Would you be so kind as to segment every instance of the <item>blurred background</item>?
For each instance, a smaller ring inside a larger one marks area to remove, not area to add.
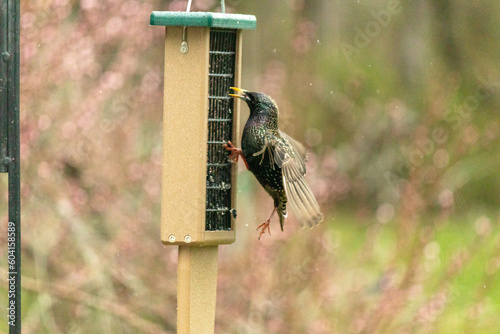
[[[340,0],[226,1],[226,11],[257,16],[257,31],[244,31],[243,88],[271,94],[280,106],[280,127],[310,148],[308,179],[326,216],[322,224],[314,229],[301,229],[291,216],[282,234],[274,220],[271,235],[258,240],[255,229],[272,211],[272,201],[240,162],[237,231],[237,242],[220,248],[216,333],[497,333],[500,326],[500,107],[500,2],[493,0],[456,1]],[[175,333],[177,247],[164,247],[160,241],[160,225],[164,28],[148,26],[151,10],[185,10],[187,1],[127,0],[34,0],[21,2],[21,147],[22,171],[23,333]],[[7,176],[0,174],[0,235],[7,235]],[[0,304],[7,305],[6,241],[3,237],[0,246]],[[218,0],[194,0],[192,11],[220,11]],[[245,122],[249,111],[244,105],[241,120]],[[0,322],[0,331],[7,332],[7,321]]]

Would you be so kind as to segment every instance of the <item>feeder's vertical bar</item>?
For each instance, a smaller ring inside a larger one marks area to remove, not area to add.
[[[213,334],[215,325],[216,288],[217,284],[218,250],[218,246],[207,246],[201,247],[179,246],[178,262],[177,305],[177,334]]]
[[[21,333],[21,256],[20,195],[20,153],[19,120],[19,64],[20,8],[19,0],[2,0],[1,7],[1,64],[1,102],[1,113],[3,124],[8,123],[1,131],[7,131],[7,145],[2,148],[2,161],[8,172],[8,185],[9,219],[7,231],[8,249],[8,296],[9,300],[8,309],[9,334]]]
[[[236,39],[234,65],[234,83],[235,87],[241,87],[241,83],[242,45],[242,34],[240,30],[236,30]],[[232,120],[233,124],[232,133],[232,137],[234,142],[237,147],[240,147],[240,125],[239,127],[240,119],[240,107],[241,99],[236,98],[231,101],[233,104],[233,111]],[[231,182],[232,186],[231,193],[231,198],[232,208],[230,209],[236,208],[237,184],[238,164],[235,163],[231,165]],[[234,213],[231,219],[231,229],[235,231],[235,218]]]

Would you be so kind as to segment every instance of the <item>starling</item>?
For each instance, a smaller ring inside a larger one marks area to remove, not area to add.
[[[306,173],[306,151],[303,145],[296,141],[286,134],[278,129],[278,107],[275,101],[268,95],[256,92],[250,92],[239,88],[231,87],[237,94],[228,94],[234,97],[240,98],[246,102],[250,110],[250,115],[245,125],[242,136],[241,149],[235,148],[231,142],[224,146],[230,153],[230,159],[236,162],[241,155],[247,167],[255,176],[259,182],[274,200],[274,209],[269,218],[256,229],[260,229],[259,240],[266,230],[271,234],[269,225],[272,217],[277,211],[281,228],[283,232],[284,221],[287,216],[287,203],[289,203],[297,218],[302,224],[312,227],[322,221],[323,216],[316,200],[304,177]]]

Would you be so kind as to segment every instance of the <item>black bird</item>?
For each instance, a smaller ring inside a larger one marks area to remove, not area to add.
[[[257,230],[261,229],[258,239],[267,231],[271,235],[269,225],[274,213],[278,213],[281,229],[283,231],[284,220],[287,216],[287,203],[289,203],[301,224],[313,227],[322,221],[323,216],[316,200],[304,177],[306,173],[306,151],[303,145],[296,141],[286,134],[278,129],[278,107],[275,101],[269,96],[262,93],[246,91],[235,87],[230,87],[238,94],[228,94],[234,97],[240,98],[246,102],[250,110],[250,114],[243,131],[241,144],[242,148],[238,149],[230,142],[224,147],[231,152],[230,158],[237,162],[239,154],[242,156],[248,169],[253,173],[259,182],[274,200],[274,209],[269,219],[260,225]]]

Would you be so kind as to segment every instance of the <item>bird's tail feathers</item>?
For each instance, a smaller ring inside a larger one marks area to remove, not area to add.
[[[307,225],[312,228],[320,223],[323,219],[323,215],[317,202],[310,188],[303,177],[299,177],[297,178],[290,178],[286,183],[286,192],[287,198],[294,213],[303,226]]]
[[[281,231],[284,231],[284,223],[286,216],[287,218],[287,213],[285,213],[284,215],[282,211],[278,210],[278,214],[280,223]]]

